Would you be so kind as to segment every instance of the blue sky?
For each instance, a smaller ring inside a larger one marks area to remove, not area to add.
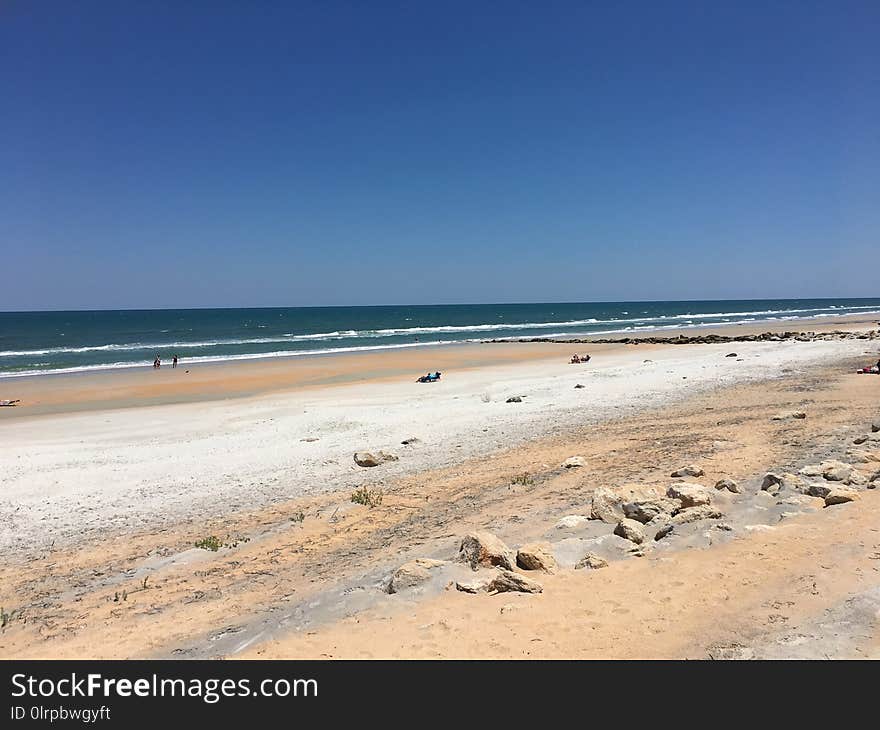
[[[0,309],[28,309],[860,296],[875,296],[880,257],[880,6],[875,2],[362,3],[30,2],[0,3],[0,245],[4,270]]]

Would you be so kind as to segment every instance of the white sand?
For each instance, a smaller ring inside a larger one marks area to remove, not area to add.
[[[172,522],[195,515],[214,516],[308,494],[349,488],[507,448],[529,439],[658,406],[698,391],[757,379],[781,377],[786,367],[798,371],[820,360],[864,354],[867,344],[859,341],[817,341],[630,348],[584,365],[540,361],[445,374],[442,383],[356,384],[295,393],[207,403],[181,404],[15,419],[0,424],[0,516],[2,548],[26,551],[125,529]],[[358,449],[388,449],[400,455],[400,461],[369,469],[356,466],[351,456]],[[400,446],[401,439],[416,436],[421,442],[414,446]],[[526,396],[521,404],[504,402],[511,395]],[[743,361],[723,356],[734,349]]]

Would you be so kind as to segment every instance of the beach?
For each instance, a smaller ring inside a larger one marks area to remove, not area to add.
[[[755,656],[873,655],[878,649],[876,627],[869,618],[880,579],[877,493],[867,480],[880,467],[868,442],[862,457],[852,457],[852,444],[880,415],[880,378],[854,371],[877,360],[876,314],[699,329],[700,334],[847,330],[866,337],[683,345],[656,344],[472,343],[390,351],[212,364],[6,379],[2,386],[24,405],[0,410],[4,566],[0,570],[0,594],[7,619],[0,637],[2,657],[707,657],[711,652]],[[616,525],[594,518],[573,529],[554,527],[565,516],[588,516],[595,489],[633,484],[665,490],[675,469],[694,462],[706,473],[692,479],[711,491],[719,515],[681,528],[681,536],[640,544],[611,533]],[[485,574],[457,561],[459,543],[472,530],[488,530],[513,548],[535,541],[548,545],[558,565],[552,572],[518,570],[541,585],[542,593],[468,594],[454,586]],[[857,499],[826,508],[791,483],[765,504],[760,485],[767,471],[795,473],[806,464],[830,458],[845,460],[864,478]],[[402,564],[417,558],[440,561],[419,584],[389,595],[388,580]],[[573,569],[591,544],[610,564],[601,570]],[[355,452],[388,453],[392,457],[370,468],[355,463]],[[373,507],[351,501],[358,488],[382,497]],[[712,487],[724,477],[745,485],[739,494]],[[442,370],[440,383],[415,383],[418,374]],[[573,351],[592,354],[589,364],[568,364]],[[818,625],[835,623],[835,642]],[[217,550],[194,547],[216,537]],[[577,455],[583,466],[560,466]],[[803,411],[805,418],[773,417]]]

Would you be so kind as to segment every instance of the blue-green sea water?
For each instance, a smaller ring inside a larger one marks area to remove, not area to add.
[[[808,299],[800,300],[759,300],[401,306],[34,312],[0,312],[0,377],[149,366],[158,354],[166,365],[176,353],[183,364],[242,359],[273,358],[434,345],[491,338],[558,337],[605,333],[642,333],[741,322],[792,320],[793,328],[797,319],[860,313],[880,313],[880,299]]]

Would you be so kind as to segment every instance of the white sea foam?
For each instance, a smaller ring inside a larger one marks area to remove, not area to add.
[[[517,330],[524,331],[563,328],[541,336],[551,338],[609,334],[622,332],[684,329],[751,322],[840,316],[857,311],[867,314],[880,314],[874,306],[829,307],[823,308],[766,310],[737,312],[689,313],[651,317],[612,319],[584,319],[555,322],[504,323],[394,328],[370,330],[341,330],[317,333],[287,333],[276,337],[218,339],[190,342],[183,341],[146,343],[142,342],[75,347],[57,347],[40,349],[0,351],[0,358],[24,357],[102,352],[135,353],[139,351],[150,353],[150,360],[123,361],[87,364],[79,366],[53,368],[48,362],[32,363],[27,370],[0,372],[0,378],[69,373],[150,366],[155,351],[182,351],[187,353],[194,349],[239,347],[252,345],[315,342],[338,340],[368,340],[378,338],[403,337],[430,334],[457,334]],[[479,341],[470,337],[466,339],[409,342],[380,345],[357,345],[298,350],[292,349],[244,353],[221,353],[199,356],[186,355],[185,361],[189,363],[260,359],[404,348],[462,342]],[[521,334],[497,339],[512,340],[538,335]],[[694,322],[709,319],[719,320],[715,322]],[[610,324],[612,328],[592,329]],[[573,331],[564,328],[580,328]]]

